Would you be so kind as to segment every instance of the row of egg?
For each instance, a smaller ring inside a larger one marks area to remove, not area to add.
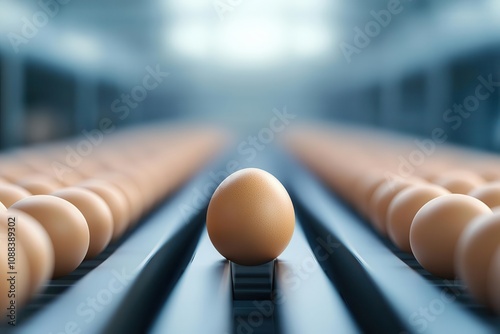
[[[300,128],[288,137],[288,144],[301,159],[374,226],[381,235],[388,238],[402,251],[412,253],[420,264],[429,272],[439,277],[452,279],[458,276],[477,300],[500,313],[500,288],[497,283],[500,279],[500,157],[485,154],[450,146],[439,145],[429,140],[418,141],[395,135],[376,132],[372,130],[319,128],[315,126],[310,128]]]
[[[218,131],[188,127],[171,127],[155,125],[123,130],[103,138],[99,144],[91,147],[87,138],[18,149],[0,155],[0,241],[0,284],[0,309],[5,310],[14,299],[18,308],[43,289],[49,279],[61,277],[70,273],[84,260],[93,258],[103,251],[109,243],[117,240],[155,205],[192,175],[220,146],[223,138]],[[10,272],[16,272],[15,295],[9,293],[13,287],[8,280]],[[9,254],[8,248],[15,239],[15,250]],[[85,143],[86,151],[81,149]]]

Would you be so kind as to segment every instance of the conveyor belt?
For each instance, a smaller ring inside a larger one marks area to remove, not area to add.
[[[358,216],[307,171],[288,157],[272,152],[252,165],[269,170],[285,183],[294,201],[297,215],[297,227],[290,245],[276,261],[252,273],[252,269],[233,267],[214,249],[204,229],[204,210],[185,210],[193,201],[193,190],[213,181],[207,177],[211,169],[203,172],[172,198],[143,221],[141,225],[120,243],[111,246],[96,260],[84,263],[73,275],[52,282],[42,297],[34,301],[24,312],[26,318],[11,333],[63,333],[80,329],[82,333],[254,333],[386,333],[494,333],[500,331],[500,319],[471,301],[459,282],[447,282],[434,277],[421,268],[412,256],[398,252],[390,243],[382,239]]]

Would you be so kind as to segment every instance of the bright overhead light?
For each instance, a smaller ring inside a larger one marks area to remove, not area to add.
[[[300,58],[321,57],[331,50],[332,41],[331,28],[325,15],[329,15],[328,7],[330,2],[326,0],[276,0],[271,2],[260,0],[247,1],[241,0],[222,0],[213,2],[204,0],[187,0],[185,1],[171,1],[170,6],[172,13],[168,28],[168,49],[178,54],[181,59],[202,60],[211,59],[222,64],[235,65],[244,67],[265,66]],[[213,4],[223,2],[226,10],[222,19]]]
[[[0,31],[9,32],[7,31],[12,30],[15,32],[20,29],[21,17],[27,15],[28,11],[25,5],[21,4],[17,2],[6,1],[4,2],[0,2]]]
[[[287,44],[287,37],[286,25],[277,20],[250,20],[234,20],[220,27],[216,32],[216,38],[215,43],[219,59],[239,63],[251,63],[258,64],[274,62],[282,57],[286,50]]]
[[[331,35],[328,31],[324,26],[318,26],[302,25],[295,28],[294,50],[296,54],[300,57],[313,57],[318,56],[325,54],[329,51],[332,44]]]
[[[181,23],[173,26],[170,36],[170,46],[182,56],[194,59],[206,58],[209,54],[210,41],[211,37],[210,32],[203,24],[197,23]]]

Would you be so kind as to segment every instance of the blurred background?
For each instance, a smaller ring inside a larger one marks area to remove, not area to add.
[[[500,81],[500,2],[496,0],[335,0],[146,0],[142,1],[128,0],[0,0],[0,147],[5,148],[73,136],[100,127],[105,119],[118,127],[161,119],[174,121],[180,119],[224,125],[243,135],[268,124],[275,108],[297,115],[295,122],[311,119],[354,123],[384,128],[422,136],[430,136],[436,127],[445,129],[452,141],[490,150],[500,150],[500,88],[494,85]]]

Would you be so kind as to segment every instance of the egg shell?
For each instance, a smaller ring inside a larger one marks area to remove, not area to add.
[[[44,195],[49,194],[53,192],[62,187],[62,184],[50,176],[40,174],[38,175],[34,175],[28,176],[18,181],[17,184],[28,191],[33,195]]]
[[[463,170],[465,171],[452,171],[448,173],[442,174],[434,180],[434,184],[441,186],[447,189],[452,193],[463,194],[467,194],[475,188],[485,183],[485,180],[475,173],[469,171]]]
[[[80,184],[78,186],[89,190],[97,194],[106,202],[110,209],[113,217],[113,228],[112,241],[118,240],[126,230],[129,223],[129,219],[130,213],[126,198],[124,194],[112,184],[103,180],[93,179]]]
[[[95,178],[100,179],[110,182],[112,184],[123,193],[128,203],[130,209],[129,226],[133,225],[137,223],[142,213],[144,207],[143,202],[139,188],[125,175],[117,172],[113,172],[100,175]]]
[[[4,165],[2,165],[2,167],[0,171],[0,176],[8,181],[15,183],[21,179],[33,173],[34,171],[30,168],[20,163],[14,162],[9,162],[8,166]]]
[[[500,207],[500,182],[492,182],[477,187],[470,192],[469,191],[469,195],[478,199],[482,201],[492,209],[497,208],[495,207]]]
[[[7,228],[9,220],[15,227],[16,239],[21,245],[27,257],[30,270],[30,286],[28,291],[29,295],[33,295],[39,292],[44,284],[50,279],[54,269],[54,250],[49,236],[43,227],[34,218],[19,210],[10,209],[0,214],[0,224]]]
[[[420,180],[408,179],[393,179],[382,183],[375,191],[372,196],[369,203],[369,213],[371,221],[374,226],[381,235],[386,236],[387,234],[387,214],[389,206],[393,198],[402,190],[416,183],[424,182]]]
[[[500,247],[498,247],[493,256],[489,266],[487,283],[488,299],[493,308],[498,315],[500,315],[500,283],[499,285],[500,279]]]
[[[491,305],[488,299],[487,283],[488,279],[488,271],[495,252],[500,246],[500,211],[492,214],[486,214],[476,217],[466,228],[458,241],[455,259],[455,265],[458,277],[463,280],[471,294],[481,303]]]
[[[82,213],[71,203],[63,199],[54,196],[46,195],[34,195],[16,202],[11,208],[20,210],[27,213],[38,221],[44,228],[50,237],[54,251],[55,262],[54,271],[52,277],[57,278],[68,274],[78,267],[83,260],[88,250],[90,238],[89,229],[86,221]]]
[[[29,191],[17,185],[13,184],[0,184],[0,202],[4,203],[7,208],[14,204],[16,202],[24,198],[28,197],[32,195]]]
[[[58,178],[57,179],[60,184],[67,187],[73,186],[78,183],[82,181],[83,177],[76,172],[72,171],[73,172],[65,173]]]
[[[207,214],[207,228],[210,239],[217,250],[229,260],[241,265],[259,265],[271,261],[281,254],[288,244],[293,234],[295,223],[295,217],[293,205],[285,188],[273,175],[260,169],[254,168],[247,168],[236,172],[227,177],[214,192],[209,204]]]
[[[363,175],[360,179],[354,186],[354,191],[355,195],[354,198],[355,204],[359,211],[364,217],[368,217],[369,213],[370,204],[370,200],[376,190],[383,182],[387,181],[387,178],[380,173],[368,173],[367,175]]]
[[[388,235],[391,240],[400,250],[411,253],[410,240],[409,236],[411,224],[416,214],[421,207],[431,200],[439,196],[450,194],[449,191],[442,187],[430,184],[419,184],[410,186],[398,193],[390,203],[387,213],[387,227]]]
[[[84,259],[89,259],[93,258],[106,248],[110,241],[113,233],[113,219],[111,211],[109,207],[103,199],[92,191],[78,187],[69,187],[67,188],[63,188],[51,194],[52,195],[63,199],[73,204],[84,216],[88,226],[90,235],[90,241],[87,253]]]
[[[428,271],[436,276],[450,279],[454,278],[456,273],[454,264],[454,260],[458,239],[468,224],[479,215],[493,212],[487,205],[473,197],[461,194],[451,194],[438,197],[425,204],[417,213],[414,218],[410,228],[410,243],[412,252],[419,263]]]

